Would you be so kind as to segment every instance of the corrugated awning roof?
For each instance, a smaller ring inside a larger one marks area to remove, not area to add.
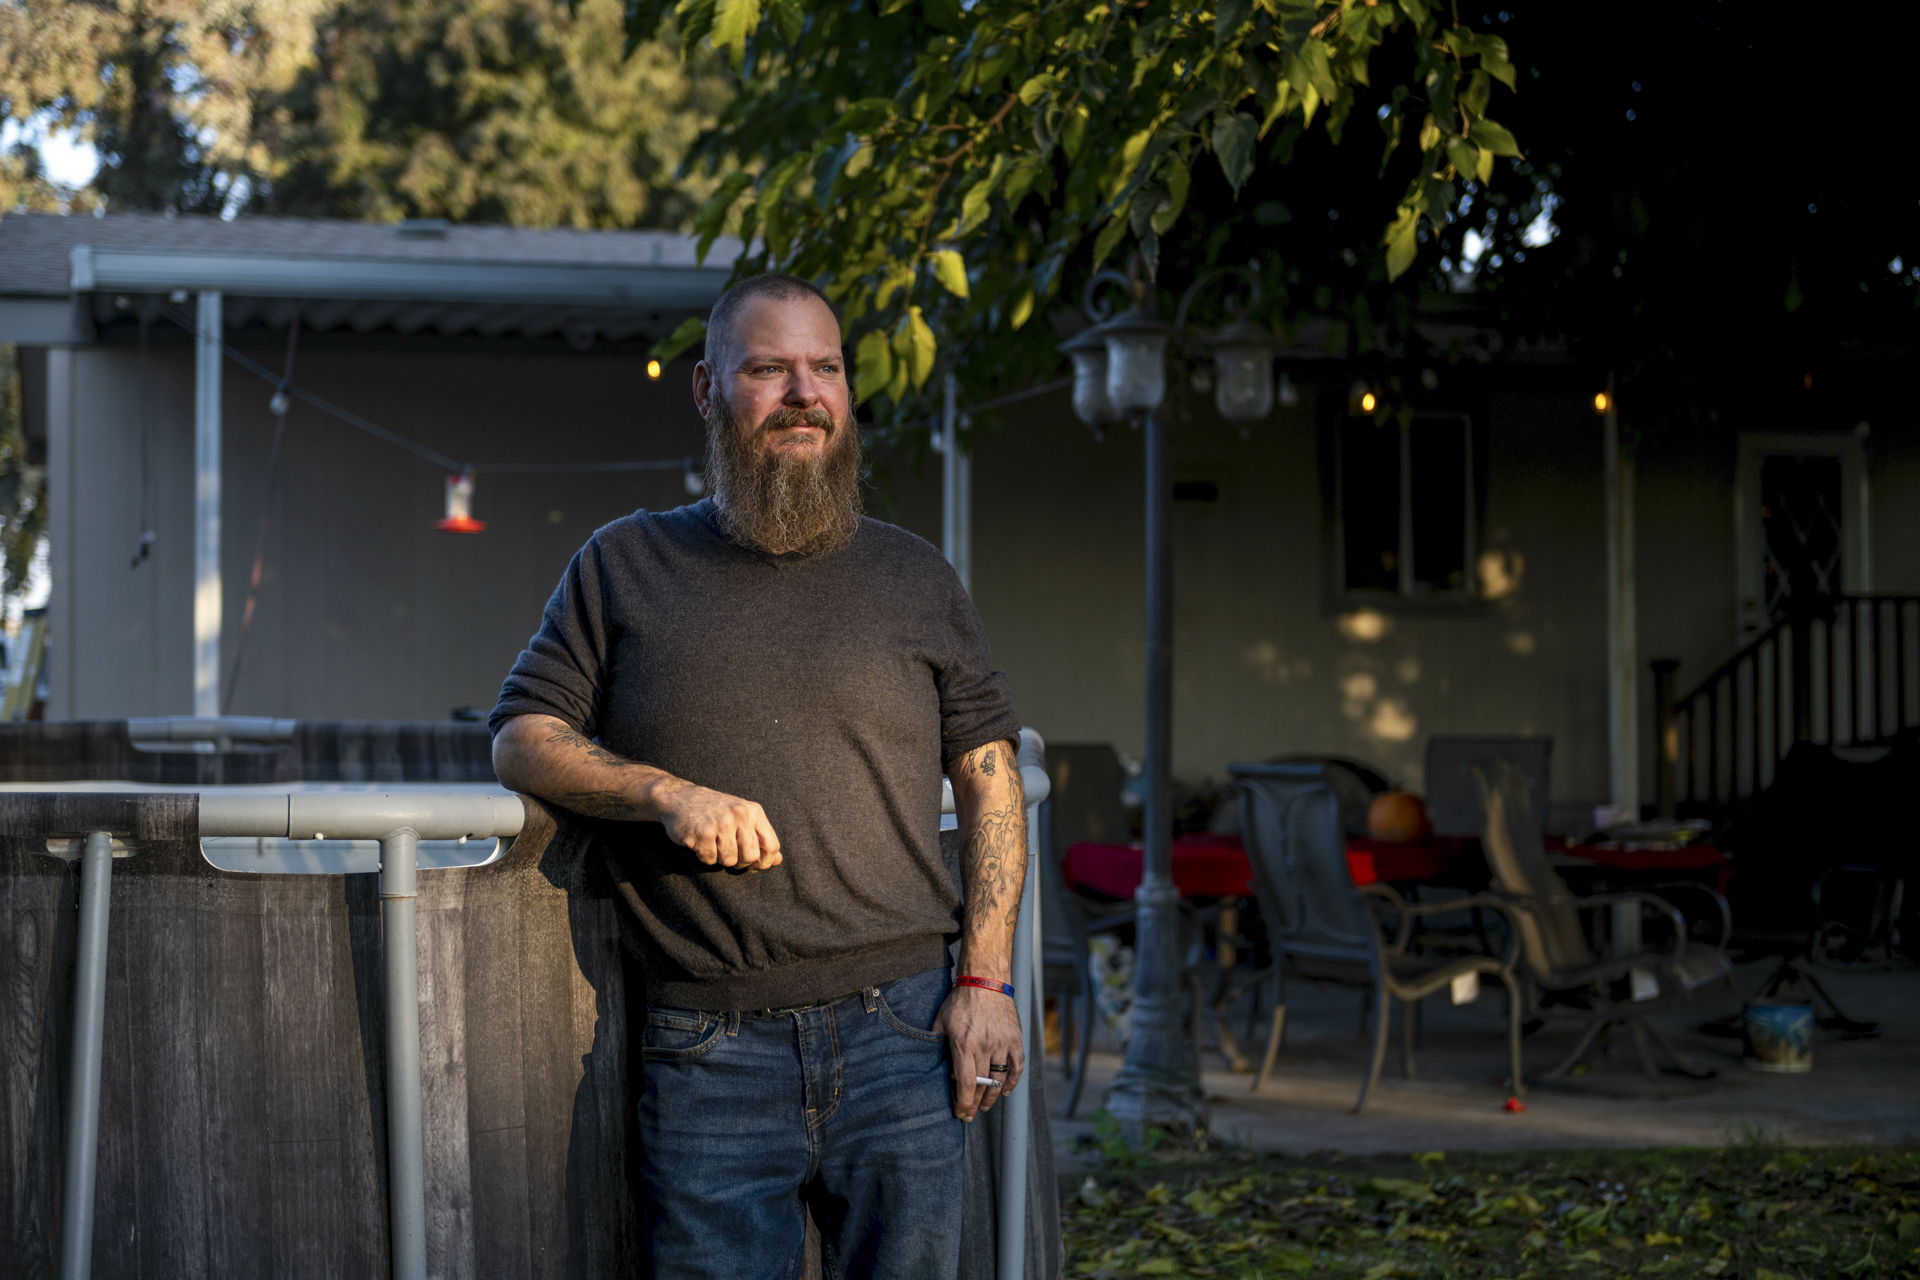
[[[59,318],[71,335],[43,341],[86,340],[86,329],[124,313],[133,296],[217,290],[226,295],[226,324],[284,326],[298,306],[304,329],[329,330],[544,335],[560,332],[581,346],[598,336],[615,340],[664,333],[686,316],[705,313],[724,287],[739,241],[717,241],[705,266],[696,262],[693,238],[668,232],[535,229],[431,223],[373,224],[321,219],[128,214],[97,217],[29,214],[0,217],[0,326],[18,329],[24,317]]]

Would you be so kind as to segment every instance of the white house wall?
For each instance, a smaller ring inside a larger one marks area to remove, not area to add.
[[[468,536],[438,533],[444,474],[439,468],[297,402],[289,418],[278,511],[269,527],[265,577],[232,712],[298,718],[445,718],[457,706],[489,707],[571,554],[594,528],[639,506],[666,507],[686,500],[679,472],[479,477],[474,510],[489,532]],[[49,714],[59,719],[184,714],[191,711],[191,349],[179,342],[149,355],[158,538],[149,564],[130,566],[139,531],[138,355],[129,347],[97,346],[72,352],[73,410],[64,423],[50,411],[57,609]],[[302,386],[453,457],[488,462],[682,457],[700,451],[700,432],[685,389],[686,362],[651,384],[640,359],[546,348],[515,354],[460,344],[404,343],[380,351],[330,347],[322,339],[301,350],[295,378]],[[272,440],[271,387],[229,363],[226,380],[222,561],[225,584],[222,686],[228,683],[254,554]],[[268,341],[246,348],[262,363],[278,368],[284,349]]]
[[[1175,774],[1188,780],[1224,779],[1227,763],[1289,753],[1330,753],[1370,761],[1398,780],[1418,787],[1426,739],[1433,733],[1545,733],[1555,737],[1554,794],[1565,801],[1606,798],[1604,553],[1599,422],[1570,396],[1496,396],[1489,425],[1485,539],[1518,584],[1501,600],[1456,607],[1379,609],[1385,629],[1373,640],[1356,603],[1339,603],[1329,591],[1331,552],[1323,512],[1313,397],[1257,426],[1245,442],[1212,417],[1176,426],[1172,441],[1176,477],[1218,482],[1218,502],[1175,504],[1176,608]],[[1004,431],[983,435],[976,452],[975,591],[998,657],[1012,676],[1023,717],[1057,741],[1105,740],[1136,756],[1142,752],[1141,640],[1144,614],[1140,440],[1122,427],[1097,444],[1058,396],[1007,414]]]

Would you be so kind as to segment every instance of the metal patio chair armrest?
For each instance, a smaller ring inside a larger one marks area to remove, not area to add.
[[[1721,928],[1714,945],[1724,949],[1731,937],[1731,913],[1729,901],[1724,895],[1704,884],[1694,881],[1674,881],[1640,886],[1641,891],[1652,893],[1665,890],[1684,890],[1710,897],[1720,917]]]
[[[1480,908],[1490,908],[1507,921],[1509,937],[1506,957],[1501,962],[1503,970],[1512,968],[1518,961],[1517,931],[1512,926],[1509,904],[1496,894],[1478,894],[1442,902],[1424,903],[1409,903],[1390,886],[1376,882],[1359,888],[1362,893],[1384,899],[1399,913],[1400,927],[1393,949],[1393,954],[1403,954],[1410,940],[1413,922],[1421,916],[1457,913]]]
[[[1381,935],[1382,950],[1389,954],[1403,954],[1410,940],[1412,921],[1410,906],[1400,894],[1389,885],[1382,882],[1374,882],[1356,887],[1363,898],[1378,898],[1398,914],[1399,925],[1395,941],[1389,946]],[[1378,934],[1378,919],[1369,911],[1369,917]]]
[[[1581,896],[1556,895],[1544,900],[1548,905],[1571,906],[1581,909],[1638,902],[1665,915],[1673,927],[1674,933],[1670,963],[1676,970],[1681,963],[1688,943],[1688,933],[1684,916],[1666,900],[1655,894],[1639,889]]]

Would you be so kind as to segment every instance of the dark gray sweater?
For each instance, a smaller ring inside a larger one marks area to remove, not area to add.
[[[769,872],[744,874],[704,866],[656,823],[617,824],[611,857],[615,881],[634,918],[652,1003],[720,1011],[783,1007],[846,993],[946,964],[960,902],[939,850],[941,772],[947,761],[1019,731],[1004,674],[994,670],[978,615],[954,573],[934,547],[904,530],[868,518],[842,547],[814,556],[768,556],[742,548],[719,533],[711,499],[667,513],[640,512],[601,528],[574,557],[531,643],[514,665],[489,723],[532,712],[555,716],[620,755],[701,785],[760,802],[782,842],[783,864]]]

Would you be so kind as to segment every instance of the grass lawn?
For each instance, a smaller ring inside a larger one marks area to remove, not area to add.
[[[1156,1276],[1395,1278],[1716,1277],[1720,1280],[1797,1280],[1920,1277],[1920,1151],[1892,1148],[1783,1148],[1754,1142],[1717,1149],[1596,1150],[1363,1157],[1332,1154],[1295,1158],[1218,1152],[1129,1157],[1108,1141],[1109,1160],[1077,1188],[1063,1188],[1062,1205],[1068,1276]]]

